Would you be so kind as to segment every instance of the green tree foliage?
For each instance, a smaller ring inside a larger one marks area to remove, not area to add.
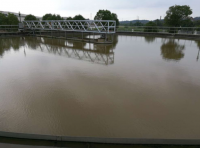
[[[13,14],[9,13],[7,17],[8,19],[8,24],[11,25],[18,25],[19,21],[17,17],[18,16],[16,16]]]
[[[85,18],[83,16],[79,14],[79,15],[74,16],[73,19],[74,20],[85,20]]]
[[[144,32],[158,32],[158,28],[157,28],[155,23],[151,21],[149,22],[144,26],[146,26],[144,30]]]
[[[42,18],[42,20],[48,20],[52,18],[52,14],[45,14]]]
[[[183,24],[184,20],[187,20],[187,18],[189,22],[189,17],[192,13],[192,10],[189,6],[185,5],[182,6],[178,5],[174,5],[176,6],[171,6],[167,12],[166,11],[166,16],[164,20],[166,25],[173,27],[179,27]],[[190,20],[191,22],[191,19]]]
[[[192,19],[188,18],[184,20],[183,20],[181,24],[181,27],[194,27],[194,22],[190,20]]]
[[[162,21],[158,19],[157,19],[153,22],[158,26],[163,26],[163,21]]]
[[[18,25],[19,21],[17,17],[18,16],[16,16],[13,14],[9,13],[7,17],[5,14],[0,13],[0,25]]]
[[[116,22],[117,27],[119,24],[119,22],[117,14],[113,13],[112,13],[108,10],[99,10],[94,18],[94,20],[115,20]]]
[[[194,26],[197,27],[199,26],[200,28],[200,20],[196,20],[198,21],[194,21]]]
[[[37,20],[37,18],[33,15],[30,14],[26,16],[24,20],[26,21],[33,20]]]
[[[73,18],[71,17],[67,17],[66,20],[73,20]]]
[[[0,14],[0,25],[7,25],[8,21],[6,15],[1,13]]]
[[[116,25],[119,26],[119,20],[117,14],[113,13],[112,14],[112,20],[115,20],[116,21]]]
[[[60,15],[50,14],[45,14],[42,18],[42,20],[63,20],[63,19]]]
[[[141,23],[139,20],[132,25],[134,26],[143,26],[145,24]]]

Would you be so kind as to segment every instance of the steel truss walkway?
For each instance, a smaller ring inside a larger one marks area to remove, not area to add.
[[[44,30],[63,31],[67,31],[84,32],[100,33],[105,34],[111,34],[115,33],[116,25],[116,21],[110,20],[50,20],[48,21],[23,21],[23,29],[28,30]]]

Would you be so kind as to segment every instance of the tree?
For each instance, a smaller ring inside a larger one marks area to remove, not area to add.
[[[15,14],[9,13],[7,17],[5,14],[0,13],[0,25],[18,25],[19,21],[17,17],[18,16],[13,15]]]
[[[73,20],[73,18],[71,17],[67,17],[66,20]]]
[[[0,25],[7,25],[8,21],[6,15],[1,13],[0,14]]]
[[[139,20],[137,21],[132,25],[137,26],[143,26],[143,22],[142,24]]]
[[[194,27],[194,22],[190,20],[192,19],[190,18],[186,18],[188,19],[183,20],[181,24],[182,27]]]
[[[108,10],[99,10],[94,18],[94,20],[115,20],[116,22],[117,27],[119,24],[119,22],[117,14],[113,13],[112,13]]]
[[[119,22],[117,14],[113,13],[112,14],[112,20],[115,20],[116,21],[116,25],[119,26]]]
[[[52,14],[45,14],[42,18],[42,20],[48,20],[52,18]]]
[[[63,18],[59,15],[55,15],[55,13],[52,17],[52,20],[63,20]]]
[[[144,30],[144,32],[158,32],[158,28],[157,28],[155,23],[151,21],[147,23],[146,23],[145,27],[146,26]]]
[[[178,5],[174,5],[176,6],[171,6],[167,12],[166,13],[166,17],[164,19],[166,25],[173,27],[180,27],[182,24],[184,20],[188,19],[191,14],[192,14],[192,10],[189,6],[185,5],[182,6]]]
[[[33,15],[30,14],[26,16],[24,20],[26,21],[33,20],[37,20],[37,18]]]
[[[17,17],[18,16],[16,16],[13,14],[9,13],[7,17],[8,22],[6,23],[9,25],[18,25],[19,21]]]
[[[157,19],[153,22],[158,26],[163,26],[163,21],[162,21],[158,19]]]
[[[74,16],[73,19],[74,20],[85,20],[85,18],[83,16],[79,14],[79,15]]]
[[[42,18],[42,20],[63,20],[63,18],[59,15],[52,14],[54,15],[50,14],[45,14]]]
[[[200,28],[200,20],[196,20],[198,21],[194,21],[194,24],[197,28],[199,26]]]

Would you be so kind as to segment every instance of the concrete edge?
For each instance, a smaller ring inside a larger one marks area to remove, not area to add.
[[[200,35],[183,34],[179,34],[167,33],[161,33],[157,32],[159,33],[144,32],[127,32],[119,31],[121,32],[116,32],[116,34],[121,35],[142,35],[155,36],[170,37],[176,37],[187,38],[200,39]]]
[[[95,143],[114,144],[131,144],[154,145],[200,145],[200,139],[143,139],[125,138],[101,138],[83,137],[78,137],[60,136],[43,135],[35,134],[16,133],[8,132],[2,132],[1,130],[0,135],[0,137],[15,138],[23,139],[40,140],[54,141],[63,142],[78,142]]]

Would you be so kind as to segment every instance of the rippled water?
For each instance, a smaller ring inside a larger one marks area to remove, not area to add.
[[[46,38],[23,37],[7,38],[0,38],[0,130],[3,131],[70,136],[128,138],[151,138],[200,139],[200,63],[199,59],[200,41],[181,39],[153,37],[125,36],[114,36],[115,41],[113,45],[96,45],[87,43],[68,41]]]

